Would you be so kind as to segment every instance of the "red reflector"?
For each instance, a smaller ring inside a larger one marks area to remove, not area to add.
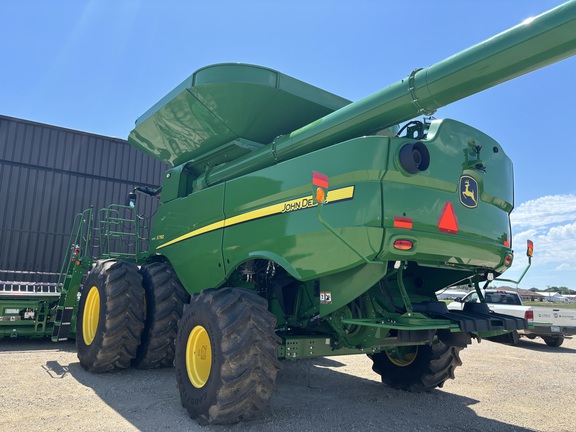
[[[411,241],[407,240],[396,240],[393,245],[394,247],[395,248],[401,250],[410,250],[413,248],[413,244]]]
[[[321,187],[327,189],[329,184],[328,180],[328,176],[317,172],[313,172],[313,185]]]
[[[394,220],[394,227],[397,228],[412,229],[413,225],[412,220],[411,218],[401,217],[395,217]]]
[[[458,223],[454,211],[452,203],[447,202],[442,212],[438,223],[438,227],[441,232],[452,233],[456,233],[458,230]]]
[[[527,310],[525,313],[525,320],[529,321],[533,321],[534,319],[534,314],[533,310]]]
[[[507,256],[506,254],[505,260],[505,264],[506,266],[510,266],[512,263],[513,259],[512,255],[508,254]]]

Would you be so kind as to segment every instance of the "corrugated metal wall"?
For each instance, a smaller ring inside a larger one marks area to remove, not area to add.
[[[0,116],[0,280],[54,281],[54,277],[43,274],[59,272],[66,249],[74,215],[91,206],[96,210],[113,203],[124,204],[128,193],[137,185],[156,187],[161,184],[162,176],[167,166],[159,161],[132,148],[126,141],[8,117]],[[157,200],[139,194],[138,204],[139,212],[149,217],[155,212]]]

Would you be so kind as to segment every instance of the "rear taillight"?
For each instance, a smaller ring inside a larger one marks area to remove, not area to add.
[[[534,321],[534,314],[533,310],[527,310],[525,313],[525,320],[528,321]]]
[[[408,240],[397,240],[395,241],[394,241],[393,245],[395,249],[407,251],[412,249],[414,245],[412,241]]]

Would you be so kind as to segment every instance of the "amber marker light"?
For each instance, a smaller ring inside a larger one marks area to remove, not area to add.
[[[532,257],[533,255],[534,246],[532,241],[531,240],[527,240],[527,255],[528,257]]]
[[[313,171],[312,176],[312,184],[317,187],[314,194],[314,197],[317,203],[325,203],[326,194],[326,190],[329,186],[329,179],[327,175],[317,172]]]
[[[412,219],[411,218],[403,217],[394,217],[394,228],[412,229],[413,225]]]
[[[395,249],[407,251],[412,249],[414,245],[412,241],[408,240],[397,240],[395,241],[394,241],[393,245]]]

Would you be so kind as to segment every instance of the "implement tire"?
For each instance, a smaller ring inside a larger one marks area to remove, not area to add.
[[[542,337],[547,346],[554,347],[559,347],[563,344],[564,340],[564,336],[545,336],[547,337]]]
[[[385,352],[369,355],[374,363],[372,369],[381,376],[382,382],[395,388],[415,392],[429,391],[437,387],[442,387],[447,379],[454,379],[454,369],[462,364],[459,355],[461,348],[447,345],[438,341],[430,345],[425,345],[409,347],[405,347],[404,356],[394,357]]]
[[[136,354],[144,324],[144,294],[138,269],[134,264],[122,261],[107,260],[98,262],[94,268],[90,271],[83,286],[78,312],[76,342],[78,357],[83,368],[92,372],[102,372],[118,369],[128,368]]]
[[[277,348],[281,340],[275,333],[275,316],[268,311],[267,301],[250,290],[235,288],[208,289],[192,296],[190,304],[186,306],[179,326],[176,344],[175,368],[182,405],[199,424],[228,424],[251,418],[267,404],[274,391],[276,375],[281,366],[277,356]]]
[[[139,272],[143,279],[143,285],[146,295],[146,311],[145,322],[141,344],[138,349],[137,355],[133,362],[134,366],[141,369],[149,369],[173,366],[175,348],[174,343],[176,338],[178,322],[182,315],[184,304],[189,302],[190,296],[183,287],[171,266],[166,263],[157,262],[143,265]]]

